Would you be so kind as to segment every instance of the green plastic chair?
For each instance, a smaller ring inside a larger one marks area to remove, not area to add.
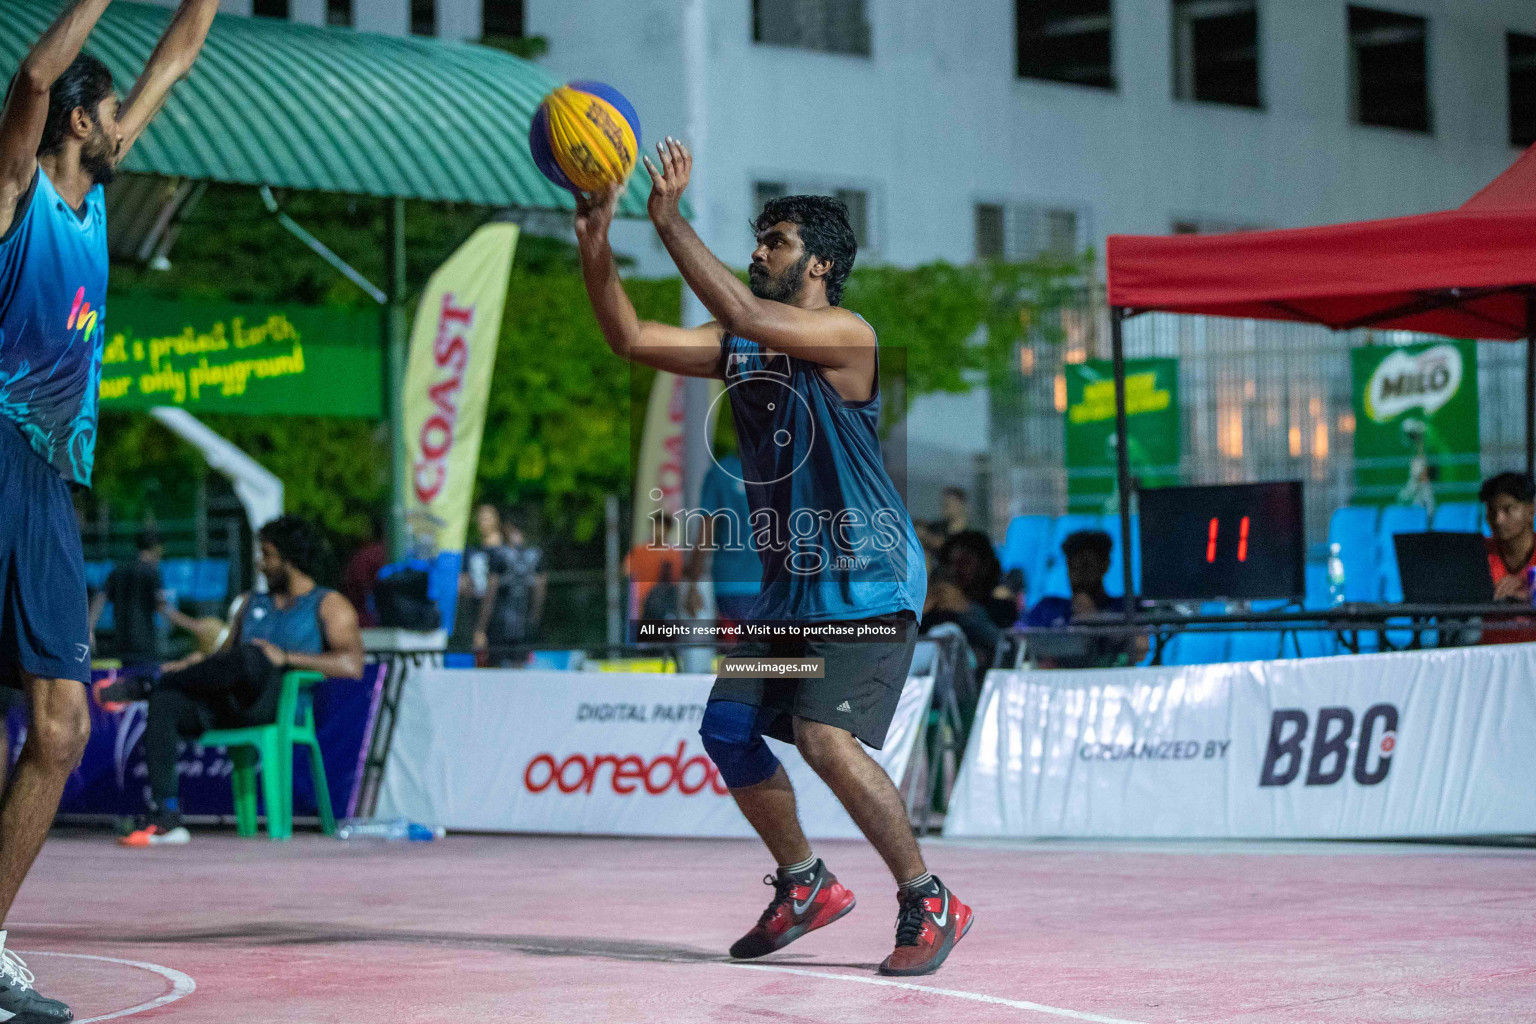
[[[201,745],[228,747],[234,766],[232,782],[238,834],[243,837],[255,836],[258,831],[257,774],[259,761],[261,796],[266,808],[268,833],[271,840],[288,840],[292,834],[293,802],[293,751],[295,744],[309,747],[311,773],[324,834],[335,835],[336,825],[316,731],[312,703],[306,688],[326,678],[319,672],[293,670],[283,674],[276,721],[273,725],[206,731],[200,738]]]

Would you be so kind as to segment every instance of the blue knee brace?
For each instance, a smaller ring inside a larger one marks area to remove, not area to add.
[[[710,700],[707,705],[700,729],[703,745],[728,788],[737,789],[755,785],[765,781],[774,775],[781,763],[763,741],[759,707],[728,700]]]

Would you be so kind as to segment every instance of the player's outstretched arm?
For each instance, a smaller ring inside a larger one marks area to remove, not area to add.
[[[37,153],[46,125],[50,91],[56,81],[77,57],[90,33],[111,0],[77,0],[67,7],[37,42],[22,63],[12,83],[0,116],[0,235],[10,228],[18,199],[29,187],[37,171]]]
[[[657,145],[659,166],[648,157],[644,160],[654,182],[649,202],[650,217],[685,281],[725,330],[769,348],[825,366],[838,368],[862,365],[876,345],[872,329],[850,311],[832,306],[808,309],[759,297],[710,251],[680,212],[680,200],[691,175],[692,156],[685,146],[670,137]]]
[[[622,286],[607,234],[623,186],[618,184],[602,194],[578,196],[575,225],[585,285],[592,308],[609,347],[622,358],[684,376],[719,377],[721,330],[717,323],[689,329],[640,319]]]
[[[146,66],[126,100],[119,115],[119,123],[122,130],[122,144],[117,156],[119,162],[126,156],[165,101],[174,84],[189,73],[201,50],[218,8],[218,0],[182,0],[176,14],[154,50]]]

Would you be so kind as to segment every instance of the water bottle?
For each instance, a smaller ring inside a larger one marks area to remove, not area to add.
[[[445,831],[439,826],[429,826],[411,822],[402,816],[391,820],[379,819],[351,819],[341,824],[337,830],[337,838],[341,840],[362,839],[374,839],[390,841],[431,841],[444,837]]]
[[[1341,550],[1339,542],[1332,542],[1329,547],[1329,554],[1327,562],[1327,574],[1331,604],[1335,606],[1343,604],[1345,600],[1345,570],[1341,555]]]
[[[1536,607],[1536,566],[1530,566],[1525,571],[1525,577],[1528,589],[1528,598],[1532,607]]]

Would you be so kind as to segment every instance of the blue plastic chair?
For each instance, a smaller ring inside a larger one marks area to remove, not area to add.
[[[1379,508],[1368,506],[1346,506],[1335,510],[1330,520],[1328,539],[1330,545],[1336,543],[1340,545],[1340,556],[1345,568],[1345,599],[1351,602],[1374,602],[1380,599],[1381,587],[1381,573],[1379,560],[1380,544],[1377,531]]]
[[[196,601],[222,604],[228,596],[229,586],[229,561],[225,559],[202,559],[196,561],[196,572],[190,597]]]
[[[1436,531],[1457,532],[1486,532],[1486,521],[1480,504],[1471,502],[1456,502],[1439,505],[1436,509],[1432,521],[1432,529]]]
[[[1009,524],[999,557],[1004,572],[1014,568],[1022,569],[1025,579],[1025,592],[1031,606],[1043,593],[1045,566],[1050,555],[1054,526],[1053,517],[1046,515],[1021,515],[1014,518]]]
[[[1180,633],[1171,638],[1165,646],[1163,654],[1163,665],[1192,665],[1220,663],[1231,660],[1231,643],[1233,635],[1225,632],[1202,631]],[[1202,615],[1224,614],[1226,607],[1222,602],[1204,602],[1199,609]]]
[[[191,597],[195,589],[197,567],[195,559],[177,558],[175,559],[163,559],[160,564],[160,573],[163,587],[175,592],[178,599]]]

